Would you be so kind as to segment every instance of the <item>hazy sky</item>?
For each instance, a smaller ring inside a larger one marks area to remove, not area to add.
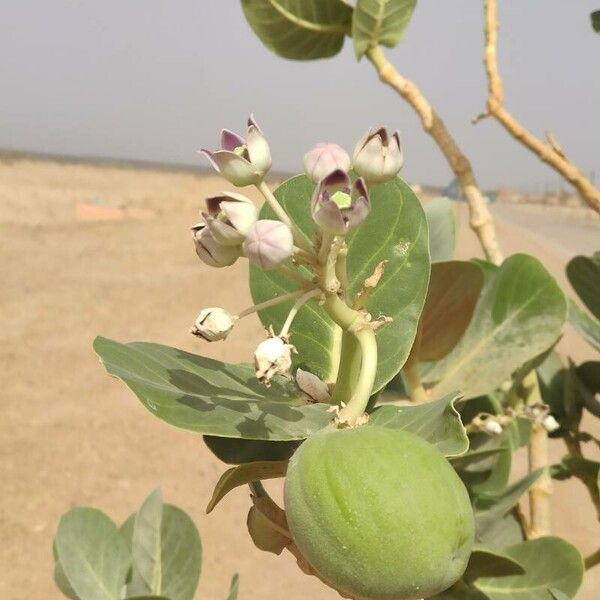
[[[445,183],[452,175],[410,108],[380,84],[367,60],[357,65],[348,39],[341,54],[332,59],[312,62],[286,62],[265,49],[247,26],[238,0],[6,0],[0,9],[0,148],[193,164],[205,164],[193,152],[201,146],[214,147],[221,127],[242,131],[248,112],[253,111],[271,143],[276,168],[299,171],[303,152],[318,141],[333,140],[351,150],[356,139],[371,125],[384,124],[401,130],[406,159],[403,175],[413,181]],[[584,170],[600,172],[600,37],[590,29],[589,12],[600,7],[600,0],[501,0],[500,68],[505,80],[507,106],[537,134],[550,127],[562,146]],[[508,138],[498,125],[488,120],[473,128],[469,119],[483,109],[486,93],[482,62],[482,0],[420,0],[404,41],[388,54],[404,75],[415,80],[437,108],[469,156],[484,187],[507,183],[531,186],[558,186],[558,177]]]

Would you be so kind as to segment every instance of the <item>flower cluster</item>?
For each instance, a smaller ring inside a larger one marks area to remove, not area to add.
[[[383,128],[369,131],[357,144],[352,159],[344,149],[334,143],[320,143],[306,153],[304,161],[305,174],[315,185],[309,211],[317,228],[314,246],[291,219],[264,181],[272,165],[269,144],[252,116],[248,120],[246,138],[228,130],[222,130],[220,148],[214,151],[204,150],[200,151],[227,181],[237,187],[256,186],[278,219],[259,219],[259,210],[248,197],[236,192],[225,192],[206,199],[206,210],[201,213],[203,220],[192,228],[197,255],[207,265],[220,268],[231,265],[242,255],[262,270],[278,270],[301,286],[299,290],[268,301],[234,315],[221,308],[207,308],[200,312],[191,331],[196,336],[210,342],[225,340],[238,318],[292,298],[296,301],[279,335],[269,330],[267,339],[257,346],[254,358],[257,378],[267,386],[277,374],[286,374],[292,366],[292,354],[295,350],[288,340],[289,326],[300,307],[326,289],[319,281],[319,273],[328,251],[343,246],[346,234],[360,225],[368,217],[371,207],[367,185],[380,183],[395,177],[403,163],[398,132],[391,135]],[[310,397],[320,402],[329,397],[327,386],[312,374],[299,370],[297,375],[299,387]],[[306,278],[306,271],[300,271],[301,265],[313,272],[313,279]]]

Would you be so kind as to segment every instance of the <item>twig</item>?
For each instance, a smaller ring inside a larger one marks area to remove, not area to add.
[[[439,116],[417,86],[412,82],[404,78],[387,59],[380,47],[373,47],[367,52],[367,56],[376,69],[382,82],[388,85],[393,89],[413,108],[420,118],[424,129],[434,140],[445,157],[451,169],[455,174],[463,192],[469,207],[470,219],[470,226],[478,237],[487,259],[497,265],[501,263],[503,258],[497,239],[495,228],[492,217],[480,190],[469,161],[463,153]]]
[[[505,109],[503,102],[503,84],[499,73],[497,61],[497,37],[498,33],[497,6],[497,0],[484,0],[485,18],[485,44],[484,61],[488,82],[487,115],[498,121],[510,135],[530,150],[551,167],[573,186],[590,207],[600,213],[600,190],[593,185],[581,170],[576,167],[566,156],[550,132],[546,134],[548,141],[544,142],[532,134]],[[477,117],[475,122],[481,119]]]
[[[588,570],[597,565],[600,564],[600,549],[585,558],[584,562],[586,570]]]

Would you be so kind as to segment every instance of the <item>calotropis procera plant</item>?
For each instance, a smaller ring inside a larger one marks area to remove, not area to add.
[[[276,554],[291,552],[302,569],[346,597],[360,599],[573,598],[582,582],[584,564],[580,553],[564,539],[535,533],[535,518],[527,519],[518,504],[524,494],[538,492],[549,471],[534,464],[524,479],[510,478],[512,455],[540,431],[558,435],[568,431],[570,448],[581,453],[580,461],[566,459],[551,472],[556,478],[577,477],[593,492],[593,462],[583,458],[580,423],[560,413],[562,402],[548,396],[541,382],[568,315],[566,297],[540,262],[527,255],[512,255],[499,266],[482,260],[454,261],[455,223],[450,201],[440,198],[424,204],[397,175],[402,159],[398,134],[373,129],[359,142],[352,158],[336,144],[319,144],[304,156],[305,173],[287,180],[273,192],[265,181],[271,162],[268,142],[252,119],[246,140],[225,131],[221,157],[212,162],[233,185],[249,182],[245,172],[266,200],[260,210],[235,191],[208,198],[202,221],[191,230],[199,258],[208,267],[224,267],[237,260],[248,259],[250,290],[256,304],[239,312],[215,306],[201,309],[191,330],[201,344],[233,337],[237,320],[257,312],[266,330],[266,339],[257,340],[253,363],[229,364],[153,343],[121,343],[98,337],[94,346],[108,372],[125,382],[149,411],[169,424],[201,434],[212,452],[231,467],[219,478],[208,506],[208,513],[232,490],[246,484],[251,489],[247,528],[257,548]],[[576,269],[583,299],[596,309],[593,291],[584,283],[595,268],[585,261]],[[284,507],[277,506],[261,482],[284,477]],[[594,366],[576,373],[591,385]],[[594,337],[593,326],[580,325]]]

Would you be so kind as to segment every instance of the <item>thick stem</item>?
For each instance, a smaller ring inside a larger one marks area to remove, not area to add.
[[[313,249],[303,233],[298,227],[290,218],[272,192],[266,182],[262,181],[257,187],[278,218],[284,223],[290,227],[295,241],[299,247],[314,257],[314,253]]]
[[[547,431],[540,422],[534,422],[528,448],[528,463],[529,473],[540,468],[544,469],[544,473],[531,487],[529,491],[529,504],[530,520],[528,532],[531,539],[549,535],[551,531],[551,478],[548,467],[549,462],[548,451],[548,438]],[[526,404],[532,406],[541,404],[542,400],[536,372],[532,370],[523,378],[522,387]]]
[[[420,378],[418,360],[415,360],[411,353],[404,366],[403,369],[409,389],[410,398],[415,403],[424,403],[428,401],[428,397]]]
[[[445,157],[450,167],[456,176],[469,206],[470,220],[470,225],[477,236],[487,259],[495,264],[501,264],[503,257],[498,243],[494,224],[473,172],[471,164],[449,132],[442,120],[432,107],[428,100],[414,83],[404,78],[387,59],[380,47],[374,47],[367,52],[367,56],[376,69],[382,82],[388,85],[393,89],[413,108],[420,118],[424,129],[434,140]]]
[[[547,142],[541,140],[531,133],[505,109],[503,102],[503,87],[497,64],[497,41],[498,33],[497,0],[485,0],[485,45],[484,60],[488,83],[488,89],[487,112],[480,117],[492,116],[514,138],[552,168],[575,188],[581,197],[591,208],[600,213],[600,190],[593,185],[581,170],[568,159],[551,135],[547,134]]]
[[[360,369],[361,361],[361,356],[360,347],[357,340],[353,334],[348,331],[344,331],[342,335],[342,340],[338,373],[332,398],[332,403],[339,405],[343,402],[346,403],[351,396]]]

